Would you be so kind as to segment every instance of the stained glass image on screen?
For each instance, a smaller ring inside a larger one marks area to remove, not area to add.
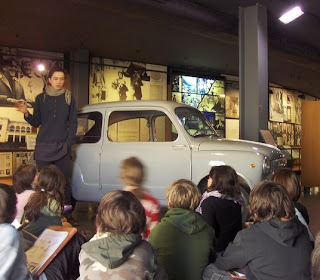
[[[197,78],[197,88],[198,88],[197,92],[200,94],[208,94],[210,91],[211,87],[214,82],[214,80],[210,79],[201,78]]]
[[[182,93],[180,92],[172,92],[172,101],[178,102],[181,103],[181,97]]]
[[[178,75],[173,75],[172,80],[172,91],[174,92],[178,92],[180,91],[179,86],[179,82],[180,76]]]
[[[213,109],[214,105],[216,104],[214,96],[210,95],[203,95],[202,98],[201,102],[199,104],[198,108],[200,111],[211,112],[216,112]]]
[[[182,92],[191,93],[197,93],[197,78],[195,77],[186,76],[182,76]]]
[[[182,103],[189,105],[195,108],[198,108],[199,104],[201,101],[201,97],[202,97],[201,95],[193,94],[187,94],[183,93],[182,96]]]
[[[202,112],[204,116],[208,119],[211,124],[215,124],[215,113],[211,112],[204,112],[206,111]]]

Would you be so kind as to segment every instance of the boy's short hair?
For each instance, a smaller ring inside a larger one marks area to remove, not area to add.
[[[23,164],[18,167],[13,176],[13,186],[15,190],[18,194],[22,193],[23,191],[32,189],[32,184],[36,175],[37,171],[36,165],[32,164]]]
[[[12,223],[15,218],[16,212],[17,197],[13,188],[5,184],[0,184],[0,224],[5,223]]]
[[[274,175],[272,177],[272,181],[281,185],[286,189],[292,201],[294,202],[298,201],[299,198],[301,193],[300,184],[300,183],[296,175],[292,170],[286,169],[279,169],[281,170],[276,171]]]
[[[123,182],[128,186],[140,186],[142,183],[144,179],[145,175],[144,167],[142,163],[138,158],[134,157],[131,157],[126,159],[121,162],[120,173],[120,177]]]
[[[295,215],[295,211],[294,206],[286,190],[280,185],[273,182],[262,182],[254,187],[250,194],[249,200],[251,217],[254,223],[267,221],[271,219],[276,217],[281,218],[291,219]]]
[[[130,192],[121,190],[116,190],[108,193],[103,197],[99,205],[96,218],[96,225],[98,233],[104,233],[108,232],[115,235],[124,234],[131,234],[129,233],[140,234],[144,230],[146,222],[145,210],[141,203],[135,195]]]
[[[201,193],[199,189],[192,181],[184,179],[180,179],[173,182],[168,188],[166,194],[167,203],[169,208],[181,208],[185,209],[194,210],[198,205],[200,201],[201,197]]]

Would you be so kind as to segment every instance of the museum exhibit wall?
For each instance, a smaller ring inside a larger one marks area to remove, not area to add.
[[[89,92],[89,104],[94,104],[104,102],[138,100],[167,100],[167,68],[166,66],[127,61],[115,60],[106,58],[92,57],[90,63]],[[148,127],[145,119],[137,119],[133,120],[125,120],[109,127],[108,138],[123,142],[130,141],[142,141],[148,134]],[[165,120],[158,126],[162,130],[157,132],[164,138],[167,130]]]
[[[239,86],[238,77],[221,74],[216,76],[193,74],[191,70],[185,73],[174,71],[167,66],[97,57],[91,57],[87,63],[90,68],[88,98],[90,104],[104,102],[138,100],[171,100],[184,103],[197,108],[207,117],[220,135],[230,139],[239,139]],[[58,53],[16,48],[0,47],[0,153],[0,176],[11,176],[16,167],[30,159],[35,142],[37,131],[24,121],[23,115],[15,110],[14,103],[21,98],[27,101],[31,113],[35,98],[43,89],[48,71],[53,66],[69,67],[63,53]],[[300,158],[300,150],[291,149],[293,147],[299,147],[301,142],[301,103],[305,100],[316,100],[307,94],[270,84],[269,93],[269,129],[278,146],[286,149],[291,157]],[[130,123],[113,129],[114,137],[120,137],[123,141],[130,136],[130,127],[134,126],[145,127],[139,123]],[[163,135],[171,130],[163,122]],[[37,68],[38,64],[44,64],[45,70],[40,72]],[[145,131],[140,131],[138,138],[144,137]],[[6,77],[6,75],[12,78],[10,83]],[[70,89],[70,78],[66,86]]]
[[[26,162],[30,159],[35,142],[37,130],[27,123],[24,119],[23,114],[17,111],[13,104],[17,101],[23,99],[28,103],[29,110],[32,114],[35,97],[42,92],[45,85],[46,77],[49,69],[55,66],[64,67],[64,55],[60,53],[14,48],[0,47],[0,152],[0,177],[11,176],[13,171],[20,165]],[[37,67],[41,63],[44,67],[44,71],[39,71]],[[66,87],[70,86],[67,82]]]

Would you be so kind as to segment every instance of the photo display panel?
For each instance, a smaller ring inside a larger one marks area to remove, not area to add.
[[[183,103],[198,109],[207,117],[210,122],[221,136],[225,136],[225,83],[223,79],[217,79],[201,77],[182,75],[172,75],[172,100],[176,102]]]

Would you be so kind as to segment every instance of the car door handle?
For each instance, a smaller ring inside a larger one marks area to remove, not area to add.
[[[171,146],[175,149],[180,149],[187,148],[187,146],[182,144],[179,144]]]

